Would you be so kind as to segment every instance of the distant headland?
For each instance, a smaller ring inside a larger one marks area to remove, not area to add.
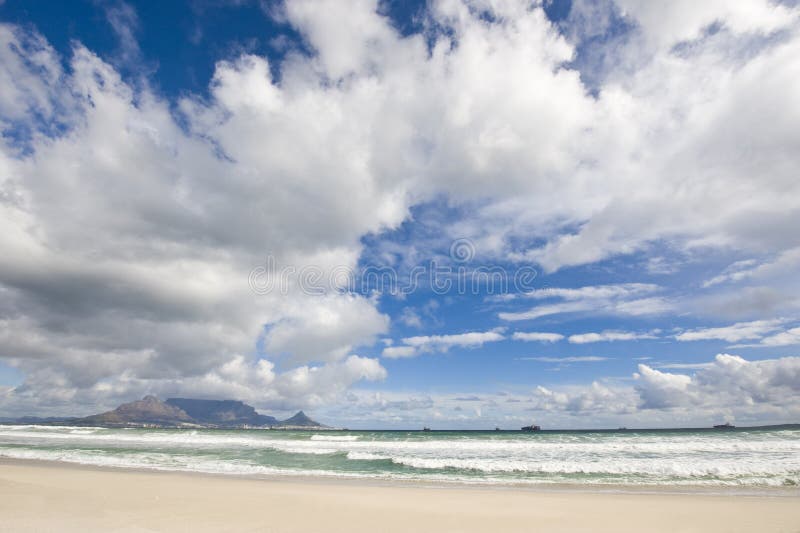
[[[43,424],[67,424],[77,426],[123,427],[192,428],[209,428],[232,429],[254,428],[265,429],[331,429],[311,419],[302,410],[286,420],[279,420],[275,417],[258,413],[255,408],[240,401],[232,400],[214,400],[183,398],[171,398],[163,401],[149,394],[142,399],[123,404],[113,410],[85,417],[49,417],[45,418],[31,417],[23,417],[15,419],[3,419],[2,423]]]

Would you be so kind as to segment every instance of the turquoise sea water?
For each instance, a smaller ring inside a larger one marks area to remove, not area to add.
[[[99,466],[157,469],[239,475],[298,475],[495,484],[572,484],[585,485],[789,487],[800,486],[800,428],[720,431],[695,430],[594,432],[590,431],[496,432],[455,431],[412,432],[396,431],[318,431],[118,429],[54,426],[0,426],[0,457],[51,460]]]

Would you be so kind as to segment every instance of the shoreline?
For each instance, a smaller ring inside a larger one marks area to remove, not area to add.
[[[537,494],[590,494],[705,496],[732,497],[800,498],[800,487],[750,486],[657,485],[562,483],[507,483],[467,482],[460,480],[434,480],[345,475],[314,475],[306,473],[288,474],[226,473],[162,468],[164,467],[119,466],[101,465],[57,460],[12,458],[0,456],[0,466],[18,466],[36,468],[57,468],[116,473],[138,473],[150,475],[183,476],[191,478],[202,478],[259,481],[274,483],[290,483],[328,486],[333,485],[443,490],[506,491],[531,492]]]
[[[512,487],[447,487],[397,483],[381,485],[356,481],[284,478],[279,479],[90,467],[55,462],[3,460],[0,464],[0,531],[106,531],[110,530],[149,531],[340,531],[350,533],[364,531],[530,531],[534,528],[549,531],[763,531],[800,531],[800,506],[797,497],[663,493],[647,494],[600,492],[523,490]]]
[[[641,428],[634,427],[600,428],[547,428],[531,431],[512,428],[496,429],[478,429],[432,428],[428,430],[418,428],[390,428],[378,429],[323,426],[230,426],[192,425],[176,426],[152,424],[91,425],[69,424],[70,420],[55,422],[8,420],[2,420],[0,426],[20,426],[62,428],[103,429],[149,429],[182,430],[239,431],[284,431],[303,432],[390,433],[444,433],[517,434],[580,433],[643,433],[698,432],[718,433],[722,431],[742,432],[751,431],[775,431],[800,429],[800,422],[750,426],[732,426],[728,428],[720,428],[704,426],[698,427],[663,427]]]

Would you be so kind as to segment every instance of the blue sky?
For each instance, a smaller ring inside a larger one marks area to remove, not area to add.
[[[796,422],[800,413],[800,325],[798,160],[800,12],[796,6],[757,0],[697,7],[641,5],[630,1],[482,2],[478,1],[328,3],[203,0],[168,3],[105,1],[59,3],[7,1],[0,3],[2,25],[0,218],[5,228],[0,266],[0,410],[11,413],[89,413],[147,393],[237,397],[276,414],[303,408],[328,421],[355,427],[514,427],[531,420],[559,427],[710,424],[726,418],[751,423]],[[392,294],[384,284],[362,289],[363,272],[382,267],[405,281],[414,269],[435,265],[465,272],[491,268],[511,278],[522,269],[536,274],[524,288],[437,291],[423,283],[406,295]],[[288,275],[286,291],[257,292],[251,281],[266,256]],[[305,267],[321,272],[321,290],[310,291],[298,272]],[[355,291],[327,281],[332,271],[352,273]],[[466,246],[469,258],[452,257],[454,242]]]

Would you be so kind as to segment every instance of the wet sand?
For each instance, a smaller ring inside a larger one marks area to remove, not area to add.
[[[639,532],[644,531],[695,532],[800,532],[800,499],[797,495],[753,496],[737,494],[616,493],[579,490],[555,491],[481,487],[450,487],[305,479],[260,479],[134,470],[97,469],[58,463],[3,460],[0,464],[0,531],[242,531],[311,532],[489,531],[494,532],[535,531]]]

